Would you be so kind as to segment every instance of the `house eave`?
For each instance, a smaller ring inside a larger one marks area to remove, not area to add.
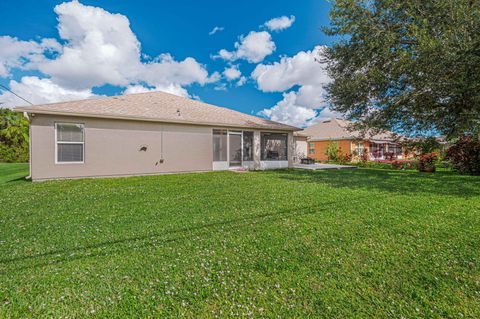
[[[289,131],[293,132],[303,130],[299,128],[291,126],[287,126],[283,128],[277,128],[259,125],[255,126],[244,125],[225,123],[202,122],[183,120],[178,120],[153,118],[134,116],[125,116],[113,114],[98,114],[82,112],[70,112],[52,111],[28,108],[29,107],[16,107],[13,111],[31,114],[53,115],[58,116],[67,116],[80,117],[97,118],[117,120],[143,121],[150,122],[180,124],[198,125],[202,126],[223,127],[245,129],[250,129],[276,131]]]

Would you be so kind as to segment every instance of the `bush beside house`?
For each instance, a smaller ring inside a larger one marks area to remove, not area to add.
[[[464,136],[461,138],[447,150],[445,158],[452,166],[456,170],[460,172],[472,175],[480,175],[480,142],[479,137],[469,136]]]
[[[28,120],[24,118],[22,114],[14,112],[9,109],[0,109],[0,162],[29,162],[29,125]]]

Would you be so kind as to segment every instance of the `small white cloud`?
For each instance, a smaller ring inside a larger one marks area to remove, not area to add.
[[[138,81],[142,81],[151,86],[158,87],[169,87],[173,84],[182,86],[194,83],[198,83],[202,85],[211,82],[212,79],[209,78],[208,73],[203,65],[199,64],[195,59],[189,57],[182,61],[177,61],[169,54],[163,54],[153,61],[144,65],[138,70],[137,79]]]
[[[225,69],[223,72],[224,75],[227,80],[230,81],[240,78],[242,74],[238,67],[238,65],[233,65],[233,66],[226,68]]]
[[[206,83],[213,83],[219,81],[221,78],[221,74],[217,71],[216,71],[212,73],[207,80]]]
[[[238,87],[242,86],[247,82],[247,78],[245,76],[241,76],[239,80],[237,81],[236,86]]]
[[[236,51],[229,51],[225,49],[221,49],[218,54],[213,56],[213,58],[221,58],[225,60],[232,61],[243,59],[251,63],[258,63],[264,60],[266,56],[271,54],[276,50],[276,46],[271,37],[270,33],[263,31],[260,32],[252,31],[246,36],[241,36],[239,40],[234,44]]]
[[[131,94],[142,93],[159,91],[168,93],[184,97],[191,97],[188,93],[186,89],[185,89],[179,85],[171,84],[170,84],[166,86],[159,86],[151,88],[150,87],[146,87],[142,85],[131,85],[127,87],[123,94]]]
[[[219,91],[227,91],[227,85],[224,83],[220,83],[214,87],[214,90]]]
[[[215,34],[224,30],[224,27],[215,26],[208,34],[211,36]]]
[[[124,94],[133,94],[150,92],[157,91],[155,90],[157,89],[153,88],[146,87],[142,85],[137,84],[139,85],[131,85],[126,88],[123,93]]]
[[[214,55],[211,57],[215,59],[220,58],[226,60],[234,60],[235,58],[235,52],[232,52],[225,49],[221,49],[218,53],[217,55]]]
[[[237,58],[244,59],[251,63],[257,63],[263,61],[264,58],[269,55],[272,54],[276,47],[275,43],[273,42],[270,34],[264,31],[260,32],[251,31],[246,37],[241,37],[240,41],[235,44],[236,49],[237,47]]]
[[[295,16],[291,15],[290,17],[284,16],[274,18],[268,21],[263,25],[272,31],[279,31],[284,30],[288,28],[293,24],[295,20]]]

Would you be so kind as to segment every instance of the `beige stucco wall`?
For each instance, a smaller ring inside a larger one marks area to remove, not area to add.
[[[201,126],[157,123],[149,122],[70,117],[35,115],[31,120],[32,145],[31,172],[32,180],[101,176],[111,176],[153,174],[189,171],[206,171],[212,169],[212,131],[211,127]],[[83,123],[85,127],[85,143],[84,164],[55,163],[55,122]],[[139,151],[143,145],[147,146],[147,151]],[[163,131],[163,157],[162,154],[162,129]],[[163,158],[164,162],[159,161]]]
[[[295,143],[295,148],[294,161],[299,163],[301,159],[304,158],[308,157],[307,153],[308,151],[307,146],[307,138],[302,136],[296,136],[294,137]]]
[[[212,127],[206,126],[123,120],[106,119],[82,117],[71,117],[35,114],[31,119],[31,176],[33,180],[39,180],[65,178],[98,177],[140,175],[196,171],[209,171],[213,169]],[[55,123],[84,123],[85,142],[84,163],[55,163]],[[261,130],[254,130],[254,162],[252,166],[256,169],[263,169],[260,160],[260,134]],[[288,156],[288,165],[292,167],[295,145],[291,131],[288,140],[289,147]],[[140,151],[141,146],[147,146],[147,151]]]

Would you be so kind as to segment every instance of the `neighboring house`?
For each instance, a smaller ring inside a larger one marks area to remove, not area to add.
[[[298,128],[278,123],[224,108],[161,92],[146,93],[23,107],[17,107],[15,111],[27,113],[30,119],[30,175],[33,180],[88,177],[139,175],[197,171],[226,170],[232,168],[263,169],[292,167],[295,148],[293,134]]]
[[[406,158],[405,150],[399,145],[393,133],[389,132],[378,134],[362,136],[359,131],[349,131],[347,128],[351,122],[341,119],[331,119],[320,122],[305,129],[301,133],[308,136],[307,140],[308,144],[308,157],[312,158],[319,161],[324,161],[328,160],[326,153],[327,148],[330,143],[337,143],[343,155],[351,156],[353,161],[362,159],[373,160],[398,159],[402,159]]]

